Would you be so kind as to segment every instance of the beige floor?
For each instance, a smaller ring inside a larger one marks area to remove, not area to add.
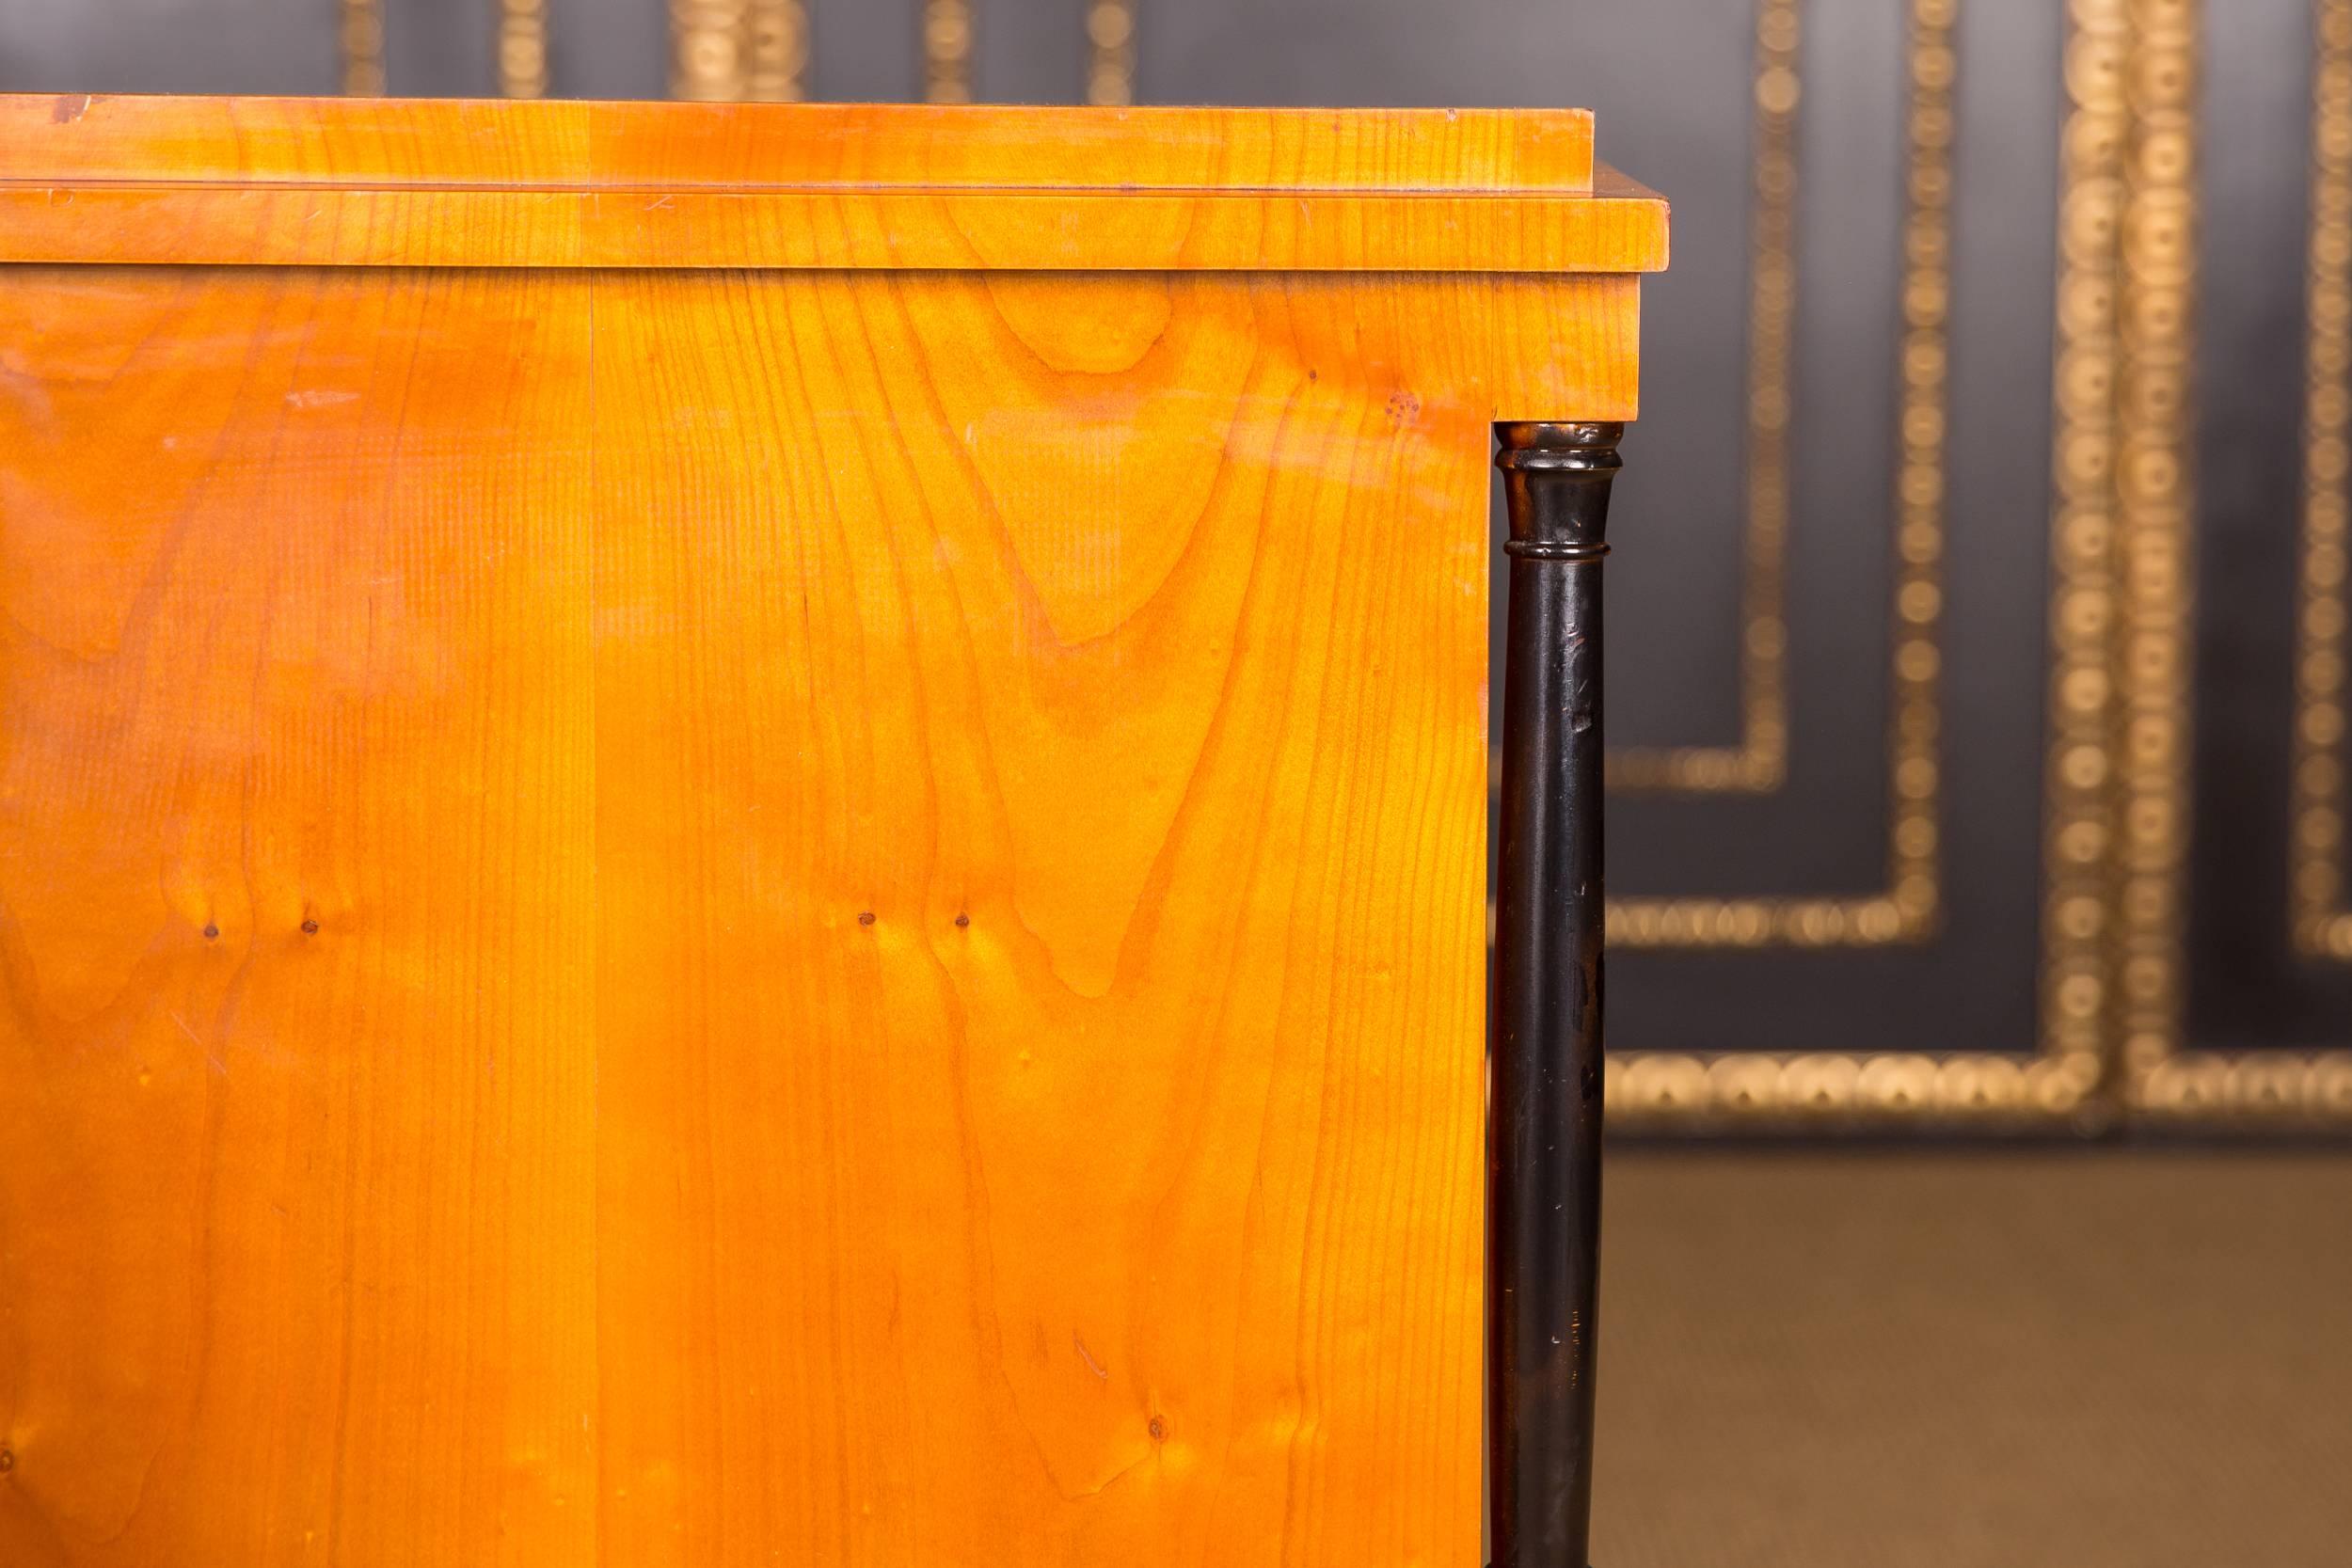
[[[1866,1154],[1637,1152],[1613,1157],[1607,1197],[1596,1565],[1609,1568],[2352,1568],[2352,1157],[2193,1153]]]

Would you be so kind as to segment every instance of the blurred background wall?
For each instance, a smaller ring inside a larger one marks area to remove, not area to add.
[[[1623,1125],[1670,1132],[1786,1123],[1910,1132],[1992,1126],[2089,1132],[2158,1125],[2290,1132],[2352,1125],[2352,898],[2346,897],[2345,490],[2352,331],[2352,0],[0,0],[0,87],[11,89],[1592,105],[1606,157],[1675,198],[1675,268],[1649,292],[1645,420],[1629,439],[1613,585],[1613,1111]]]

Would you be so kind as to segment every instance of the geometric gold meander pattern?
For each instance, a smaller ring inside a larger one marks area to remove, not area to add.
[[[1909,206],[1904,235],[1902,452],[1898,472],[1898,681],[1911,706],[1899,703],[1893,744],[1897,773],[1898,850],[1909,849],[1929,867],[1924,903],[1898,915],[1916,937],[1932,929],[1934,913],[1937,627],[1943,541],[1944,400],[1948,302],[1955,0],[1912,0],[1909,47],[1911,91],[1907,126]],[[2081,1110],[2099,1084],[2096,1051],[2025,1056],[2014,1053],[1727,1053],[1709,1056],[1668,1052],[1613,1053],[1604,1093],[1612,1117],[1635,1126],[1745,1119],[1899,1117],[2062,1121]],[[2064,176],[2071,187],[2080,172],[2070,142]],[[1622,942],[1613,910],[1610,942]]]
[[[2347,372],[2352,370],[2352,294],[2346,284],[2352,263],[2352,0],[2314,0],[2311,210],[2308,246],[2302,541],[2298,586],[2289,927],[2296,948],[2315,958],[2352,958],[2352,912],[2344,909],[2342,865],[2344,829],[2345,578]],[[2228,1053],[2178,1049],[2177,1037],[2142,1057],[2127,1039],[2127,1101],[2135,1110],[2156,1118],[2282,1117],[2352,1124],[2352,1050]]]
[[[2051,616],[2057,655],[2053,691],[2045,910],[2074,917],[2071,923],[2045,916],[2045,966],[2102,971],[2097,950],[2107,905],[2100,870],[2107,861],[2103,783],[2067,766],[2085,740],[2105,760],[2100,717],[2106,705],[2113,584],[2106,555],[2113,409],[2115,268],[2128,39],[2121,0],[2074,0],[2066,58],[2070,108],[2061,137],[2054,451],[2057,467],[2052,522],[2056,557]],[[2096,1001],[2079,1028],[2060,1026],[2064,1008],[2081,1008],[2083,987],[2044,989],[2042,1052],[2032,1057],[2000,1051],[1946,1053],[1637,1053],[1613,1058],[1606,1092],[1611,1114],[1636,1124],[1693,1119],[1926,1117],[1942,1119],[2064,1120],[2082,1112],[2101,1087],[2105,1065]],[[1913,7],[1914,158],[1948,143],[1950,0],[1921,0]],[[1921,95],[1941,83],[1944,96]],[[1948,182],[1948,159],[1936,170]]]
[[[1746,357],[1747,418],[1744,472],[1745,530],[1740,596],[1740,738],[1731,745],[1614,748],[1607,758],[1607,784],[1612,790],[1671,793],[1771,793],[1786,781],[1788,744],[1787,566],[1789,498],[1788,433],[1792,401],[1792,338],[1796,286],[1795,244],[1797,108],[1803,88],[1799,72],[1800,0],[1760,0],[1756,16],[1753,100],[1749,299]]]
[[[1632,1121],[1909,1115],[2061,1120],[2097,1112],[2103,1100],[2151,1120],[2267,1117],[2352,1124],[2352,1051],[2221,1053],[2184,1050],[2194,476],[2188,470],[2196,247],[2195,88],[2200,53],[2196,0],[2070,0],[2065,77],[2070,105],[2061,135],[2058,294],[2054,373],[2050,726],[2046,773],[2040,1054],[1638,1054],[1612,1061],[1610,1111]],[[2347,471],[2352,454],[2352,0],[2315,0],[2319,55],[2315,70],[2304,524],[2298,626],[2295,921],[2299,946],[2325,957],[2352,955],[2352,913],[2344,907]]]
[[[1895,562],[1889,746],[1888,883],[1884,891],[1857,896],[1623,898],[1610,902],[1608,941],[1620,948],[1851,947],[1920,942],[1933,934],[1940,906],[1940,690],[1950,294],[1955,0],[1912,0],[1907,55],[1906,157],[1899,293],[1898,451],[1892,503]],[[1744,751],[1704,753],[1756,759],[1758,737],[1769,741],[1772,784],[1785,765],[1786,706],[1779,690],[1786,635],[1781,600],[1786,532],[1789,308],[1793,300],[1793,125],[1798,99],[1799,0],[1761,0],[1757,34],[1757,217],[1751,309],[1748,689],[1771,696],[1760,726],[1752,706]],[[1769,652],[1768,680],[1759,680],[1752,657]],[[1615,759],[1621,768],[1644,753]]]
[[[2194,142],[2199,14],[2194,0],[2133,0],[2132,136],[2127,166],[2131,204],[2121,236],[2126,291],[2117,312],[2127,337],[2116,400],[2140,446],[2123,445],[2118,475],[2126,632],[2117,671],[2126,725],[2118,750],[2122,779],[2110,1026],[2121,1045],[2125,1106],[2153,1119],[2276,1117],[2352,1122],[2352,1051],[2221,1053],[2184,1049],[2180,989],[2186,967],[2180,928],[2188,805],[2186,688],[2190,477],[2181,467],[2191,445],[2185,411],[2194,265]],[[2313,117],[2303,550],[2298,630],[2296,852],[2298,863],[2325,812],[2312,806],[2311,785],[2330,781],[2312,762],[2341,737],[2342,695],[2345,194],[2347,63],[2352,24],[2344,0],[2317,0]],[[2296,881],[2297,916],[2307,895],[2338,891]],[[2325,920],[2293,934],[2326,939]]]

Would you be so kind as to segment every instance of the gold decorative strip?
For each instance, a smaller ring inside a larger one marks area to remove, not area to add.
[[[2301,557],[2298,588],[2296,685],[2292,810],[2291,925],[2296,948],[2310,956],[2352,959],[2352,908],[2345,907],[2344,863],[2347,808],[2345,750],[2347,687],[2347,510],[2352,504],[2346,471],[2352,468],[2352,0],[2316,0],[2310,234],[2308,244],[2306,380]]]
[[[1925,1117],[1939,1119],[2043,1120],[2067,1117],[2083,1104],[2096,1077],[2076,1062],[1985,1052],[1948,1053],[1740,1053],[1708,1055],[1659,1052],[1610,1057],[1603,1103],[1610,1117],[1640,1123],[1664,1119]]]
[[[1734,745],[1613,750],[1607,761],[1608,785],[1615,790],[1683,793],[1769,793],[1786,780],[1788,749],[1786,577],[1790,495],[1788,434],[1792,400],[1791,348],[1796,284],[1795,238],[1797,112],[1803,90],[1799,71],[1801,0],[1762,0],[1757,8],[1755,49],[1745,473],[1745,521],[1740,616],[1740,739]]]
[[[1627,899],[1611,903],[1609,941],[1621,947],[1871,946],[1924,940],[1934,928],[1940,907],[1940,658],[1950,283],[1954,54],[1951,40],[1958,0],[1911,0],[1905,216],[1902,229],[1899,446],[1893,502],[1896,555],[1891,697],[1888,886],[1884,892],[1856,897]],[[1783,549],[1786,514],[1787,309],[1793,292],[1789,233],[1759,226],[1759,245],[1777,235],[1779,262],[1758,257],[1756,319],[1769,325],[1751,383],[1752,404],[1764,409],[1762,489],[1752,489],[1751,503],[1770,525],[1759,531],[1775,562]],[[1759,109],[1791,113],[1797,98],[1795,0],[1765,0],[1758,44],[1770,63],[1758,78]],[[1786,634],[1776,610],[1760,623],[1775,654]],[[1777,176],[1759,164],[1759,188],[1785,176],[1793,193],[1793,167]],[[1775,567],[1770,579],[1775,608],[1780,590]]]
[[[545,95],[548,86],[548,45],[546,0],[501,0],[498,43],[498,63],[501,93],[508,98],[537,98]]]
[[[1895,888],[1902,891],[1906,866],[1924,863],[1926,906],[1887,897],[1850,904],[1808,900],[1776,906],[1781,919],[1806,922],[1819,945],[1835,930],[1875,941],[1933,920],[1936,628],[1940,613],[1948,295],[1954,0],[1913,0],[1909,176],[1912,210],[1904,230],[1902,451],[1898,476],[1898,723],[1891,741],[1897,775]],[[1641,1053],[1612,1054],[1604,1089],[1608,1113],[1626,1122],[1909,1118],[2047,1122],[2079,1115],[2098,1085],[2101,1062],[2095,1049],[2022,1056],[2012,1053]],[[2096,124],[2086,129],[2080,84],[2065,146],[2068,213],[2083,208],[2082,192],[2103,166]],[[2077,248],[2070,229],[2060,294],[2105,248],[2093,243]],[[1761,910],[1745,916],[1751,932],[1765,919]],[[1928,716],[1906,730],[1903,712]]]
[[[2111,787],[2112,640],[2118,617],[2115,541],[2117,238],[2122,211],[2129,25],[2125,0],[2071,0],[2064,75],[2071,104],[2062,131],[2054,381],[2050,731],[2044,779],[2044,891],[2042,913],[2041,1046],[2045,1057],[2102,1065],[2112,979],[2110,849],[2115,838]]]
[[[672,96],[690,101],[732,101],[747,97],[750,83],[746,0],[672,0],[671,15],[674,49]]]
[[[2134,1080],[2131,1101],[2141,1112],[2165,1120],[2280,1117],[2331,1121],[2352,1120],[2352,1050],[2307,1053],[2274,1052],[2236,1053],[2191,1051],[2162,1061]]]
[[[1895,610],[1893,626],[1893,721],[1888,743],[1892,793],[1889,875],[1892,903],[1906,934],[1926,934],[1935,919],[1940,896],[1940,691],[1948,392],[1952,175],[1954,54],[1951,37],[1959,0],[1913,0],[1906,216],[1903,238],[1901,385],[1895,501]]]
[[[672,24],[675,48],[673,95],[697,101],[796,101],[803,97],[807,55],[808,20],[803,0],[672,0]]]
[[[1134,103],[1136,69],[1135,30],[1136,19],[1134,0],[1094,0],[1088,9],[1086,26],[1091,51],[1088,78],[1087,102],[1100,105],[1122,105]]]
[[[934,103],[967,103],[972,101],[972,53],[976,37],[973,0],[924,0],[922,18],[927,101]]]
[[[804,82],[808,57],[808,15],[803,0],[751,0],[748,10],[749,97],[762,102],[797,102],[805,96]]]
[[[2118,771],[2115,1022],[2127,1074],[2142,1074],[2180,1050],[2184,1014],[2185,874],[2189,789],[2193,483],[2189,464],[2196,218],[2194,99],[2199,42],[2198,0],[2129,0],[2128,96],[2134,112],[2124,164],[2117,304],[2115,531],[2118,591],[2114,680],[2119,725],[2113,755]]]
[[[342,91],[350,96],[374,96],[385,92],[384,35],[380,0],[342,0],[340,36],[342,63]]]
[[[2303,529],[2297,628],[2296,714],[2293,776],[2291,921],[2296,946],[2316,957],[2352,957],[2352,912],[2343,909],[2347,490],[2352,360],[2352,0],[2316,0],[2308,271]],[[2150,1037],[2129,1058],[2128,1098],[2137,1111],[2164,1119],[2246,1118],[2352,1121],[2352,1051],[2233,1053],[2177,1050],[2177,1031]],[[2152,40],[2160,48],[2189,49],[2176,28]],[[2186,113],[2185,90],[2175,95]]]

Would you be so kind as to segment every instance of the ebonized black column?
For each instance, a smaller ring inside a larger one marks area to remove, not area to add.
[[[1586,1568],[1592,1467],[1602,1082],[1601,1026],[1603,979],[1601,577],[1606,515],[1623,426],[1615,423],[1511,423],[1499,427],[1509,518],[1510,589],[1502,715],[1499,864],[1490,999],[1487,1200],[1487,1404],[1491,1549],[1494,1568]]]

